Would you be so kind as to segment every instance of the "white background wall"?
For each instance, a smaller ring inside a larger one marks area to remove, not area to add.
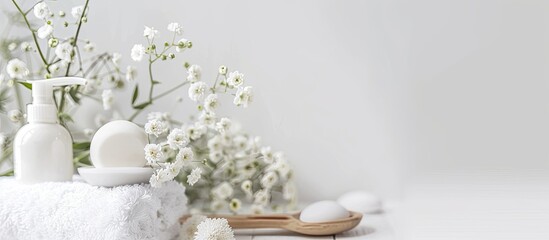
[[[263,142],[285,152],[295,169],[303,200],[313,200],[335,198],[345,191],[356,189],[372,190],[385,198],[398,197],[416,184],[452,183],[489,184],[542,184],[549,169],[549,113],[548,109],[549,99],[549,2],[542,1],[292,1],[165,1],[97,0],[92,2],[89,20],[82,32],[82,37],[93,40],[100,50],[120,51],[125,57],[124,64],[130,64],[129,51],[133,43],[144,42],[142,36],[143,24],[160,29],[160,35],[167,34],[166,25],[174,20],[184,26],[184,36],[194,42],[193,48],[172,64],[159,68],[158,80],[165,81],[163,88],[181,81],[185,75],[181,63],[182,59],[201,65],[206,79],[215,77],[217,66],[223,64],[245,73],[246,83],[255,86],[256,96],[253,106],[243,111],[225,103],[224,112],[238,119],[249,132],[262,136]],[[174,110],[173,104],[176,94],[187,95],[184,89],[154,105],[157,110]],[[84,1],[70,0],[50,5],[67,9]],[[181,117],[191,111],[183,105],[176,105],[174,115]],[[139,79],[145,83],[145,65],[141,62]]]

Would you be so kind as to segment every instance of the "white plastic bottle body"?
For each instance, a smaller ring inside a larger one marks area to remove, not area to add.
[[[17,180],[24,183],[34,183],[52,181],[71,181],[74,171],[72,157],[73,159],[72,140],[70,135],[66,129],[57,123],[31,123],[22,127],[16,134],[13,144],[14,148],[13,151],[15,169],[14,167],[14,173]]]

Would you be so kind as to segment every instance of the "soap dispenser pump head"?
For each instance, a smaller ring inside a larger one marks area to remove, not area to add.
[[[57,86],[76,85],[82,85],[86,84],[86,79],[77,77],[63,77],[61,78],[55,78],[43,80],[31,80],[27,82],[32,84],[32,104],[27,105],[27,119],[29,123],[34,122],[53,123],[57,122],[57,110],[54,103],[53,96],[53,88]]]

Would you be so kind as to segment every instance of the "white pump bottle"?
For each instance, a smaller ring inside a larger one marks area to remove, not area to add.
[[[53,98],[53,87],[78,84],[83,85],[87,82],[84,78],[67,77],[42,80],[27,81],[32,85],[32,94],[33,102],[27,106],[27,124],[18,130],[13,143],[14,173],[16,178],[19,182],[28,183],[33,183],[53,181],[71,181],[73,174],[73,160],[72,139],[68,131],[57,122],[57,110]]]

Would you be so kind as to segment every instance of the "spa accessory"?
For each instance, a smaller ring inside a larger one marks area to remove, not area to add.
[[[103,168],[83,167],[79,167],[78,171],[82,178],[88,183],[92,185],[99,186],[109,187],[132,184],[140,183],[144,183],[148,182],[150,178],[153,173],[153,169],[146,167],[121,167]]]
[[[24,183],[33,183],[51,181],[71,181],[73,174],[73,160],[72,139],[67,129],[57,123],[57,110],[53,98],[53,87],[77,84],[84,85],[87,81],[82,78],[69,77],[65,78],[56,78],[44,80],[27,81],[32,84],[32,96],[33,102],[27,106],[27,120],[28,124],[19,129],[14,139],[13,145],[14,169],[14,173],[17,180]]]
[[[365,191],[352,191],[342,195],[342,196],[338,198],[337,202],[350,211],[354,211],[364,213],[377,213],[381,212],[382,208],[381,200],[373,194]]]
[[[172,239],[179,231],[178,219],[186,212],[186,198],[183,187],[177,182],[170,181],[160,188],[153,188],[146,184],[105,188],[92,186],[78,181],[70,182],[51,182],[28,185],[19,183],[11,178],[0,178],[0,239],[54,239],[58,240],[71,239],[89,240],[96,239]]]
[[[304,209],[301,213],[289,214],[235,215],[213,215],[208,217],[226,218],[232,228],[236,229],[247,228],[282,228],[294,232],[307,235],[331,235],[343,232],[352,229],[358,225],[362,218],[362,213],[344,211],[342,215],[340,207],[336,202],[331,202],[337,205],[321,203],[329,201],[322,201],[310,205]],[[316,215],[317,220],[331,218],[334,220],[319,222],[308,222],[302,221],[300,215],[307,214],[312,217],[311,211],[320,211],[325,210],[328,215],[324,216]],[[339,219],[333,219],[333,217],[342,217]],[[184,223],[185,217],[180,220]]]
[[[115,167],[144,167],[146,163],[144,152],[144,148],[148,141],[145,131],[134,123],[123,120],[116,120],[103,125],[94,135],[90,147],[90,157],[93,164],[96,168]]]
[[[82,167],[77,169],[84,180],[90,184],[97,186],[110,187],[131,184],[135,184],[148,182],[153,173],[153,169],[149,167],[144,167],[146,163],[144,151],[144,148],[148,141],[147,137],[143,129],[131,122],[123,120],[117,120],[108,123],[101,127],[94,135],[90,146],[90,159],[95,167]]]

